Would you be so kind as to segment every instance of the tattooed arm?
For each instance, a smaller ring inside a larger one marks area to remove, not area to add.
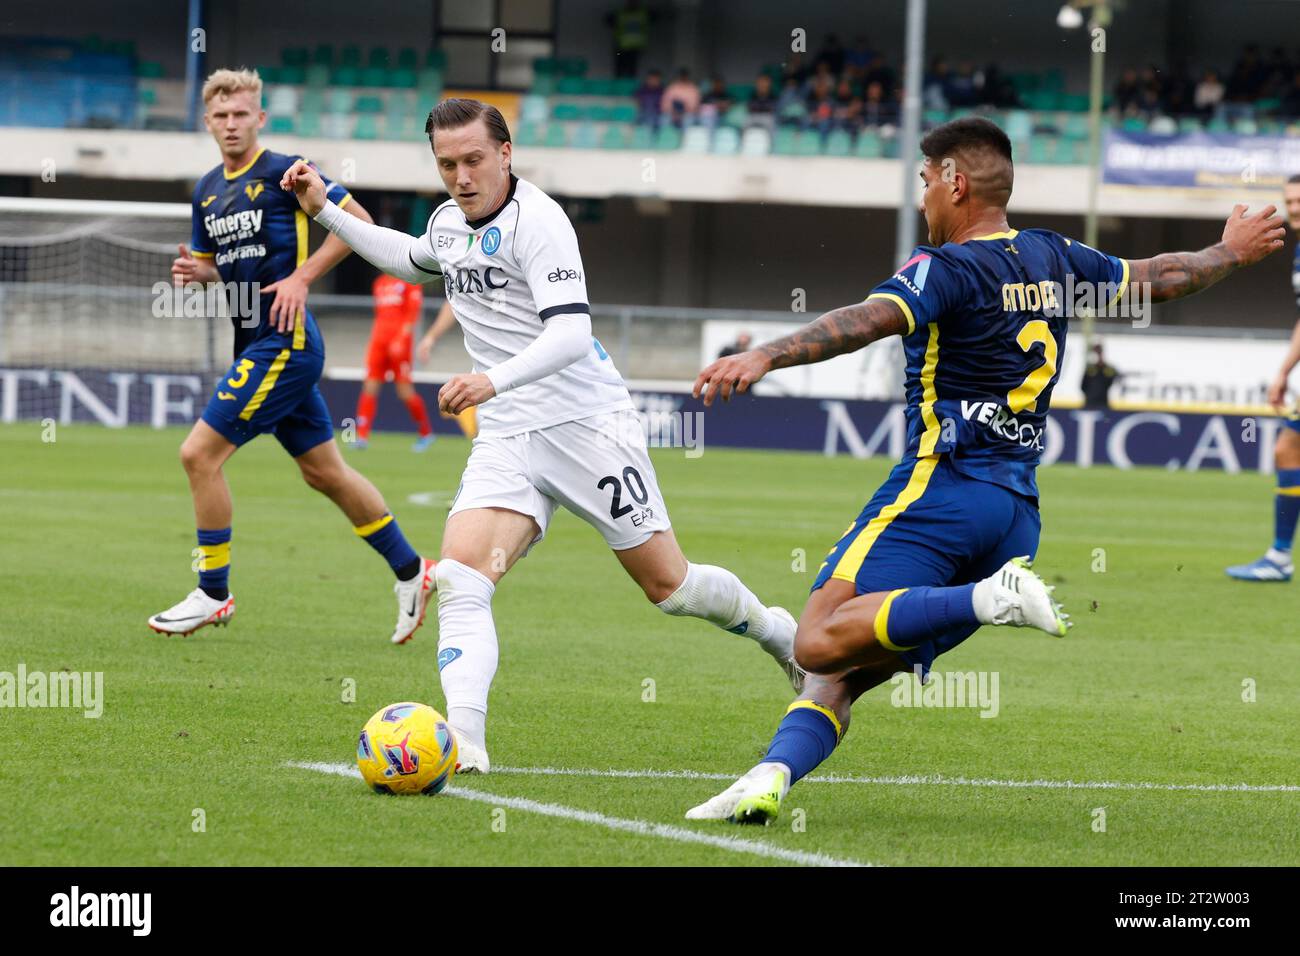
[[[828,312],[796,332],[746,352],[720,359],[703,370],[696,381],[693,392],[697,398],[703,395],[706,407],[719,395],[726,401],[735,393],[743,392],[773,369],[814,363],[857,350],[884,337],[908,332],[908,322],[901,309],[889,299],[877,298]]]
[[[1130,283],[1149,282],[1152,302],[1161,302],[1188,296],[1211,286],[1239,268],[1255,263],[1282,246],[1285,233],[1281,219],[1275,216],[1276,209],[1272,204],[1251,217],[1244,216],[1246,206],[1238,204],[1228,219],[1221,242],[1197,252],[1165,253],[1152,258],[1130,261]]]

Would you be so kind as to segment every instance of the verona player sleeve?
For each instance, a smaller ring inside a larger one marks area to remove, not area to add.
[[[962,300],[963,274],[959,268],[932,249],[919,246],[910,258],[893,276],[876,286],[868,296],[867,300],[880,299],[891,301],[900,308],[908,322],[908,335],[917,328],[937,321]]]
[[[1081,242],[1061,238],[1066,242],[1065,255],[1074,279],[1075,286],[1080,289],[1086,284],[1105,291],[1106,295],[1100,295],[1094,300],[1100,303],[1104,300],[1109,306],[1118,301],[1126,292],[1130,276],[1130,266],[1127,260],[1104,254]]]
[[[314,219],[336,235],[365,259],[386,273],[412,283],[424,283],[441,276],[437,263],[430,252],[427,237],[413,237],[401,232],[365,222],[343,210],[328,200]]]
[[[526,217],[522,217],[516,229],[514,251],[542,321],[561,314],[590,314],[583,266],[573,226],[558,204],[531,206]]]
[[[215,251],[211,244],[210,238],[204,225],[204,204],[207,200],[207,196],[202,194],[204,185],[202,181],[197,185],[192,201],[192,231],[190,247],[190,252],[197,258],[213,258]]]

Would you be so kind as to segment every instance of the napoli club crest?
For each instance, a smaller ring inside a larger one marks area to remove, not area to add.
[[[484,254],[490,256],[494,254],[499,248],[501,240],[501,235],[498,227],[493,226],[484,233],[481,243],[481,248]]]

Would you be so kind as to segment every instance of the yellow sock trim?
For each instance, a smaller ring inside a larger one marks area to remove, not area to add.
[[[199,545],[201,555],[199,567],[199,571],[209,571],[216,570],[230,565],[230,542],[214,545]]]
[[[368,537],[381,529],[394,520],[392,515],[389,513],[374,521],[364,525],[353,527],[356,534],[363,538]]]
[[[1300,496],[1300,486],[1294,486],[1282,487],[1280,486],[1276,488],[1276,492],[1278,495],[1289,496]]]
[[[904,593],[907,588],[891,591],[878,610],[873,623],[874,630],[877,641],[884,647],[892,651],[902,652],[912,648],[897,645],[891,641],[888,635],[888,616],[893,602],[896,597]]]
[[[834,713],[829,709],[811,700],[797,700],[789,706],[786,713],[788,714],[798,709],[811,709],[820,713],[827,717],[832,724],[836,732],[837,740],[841,738],[843,733],[841,725]]]

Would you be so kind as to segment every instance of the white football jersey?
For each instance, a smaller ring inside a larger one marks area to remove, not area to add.
[[[465,344],[477,372],[484,372],[519,354],[540,335],[548,318],[564,313],[589,313],[584,271],[574,229],[560,205],[533,184],[512,175],[510,192],[504,205],[493,215],[469,222],[453,199],[441,204],[431,216],[425,236],[410,257],[422,271],[443,274],[446,296],[464,333]],[[634,407],[619,371],[598,341],[593,338],[591,350],[580,360],[555,373],[496,396],[479,406],[479,433],[486,436],[508,436],[619,409]]]

